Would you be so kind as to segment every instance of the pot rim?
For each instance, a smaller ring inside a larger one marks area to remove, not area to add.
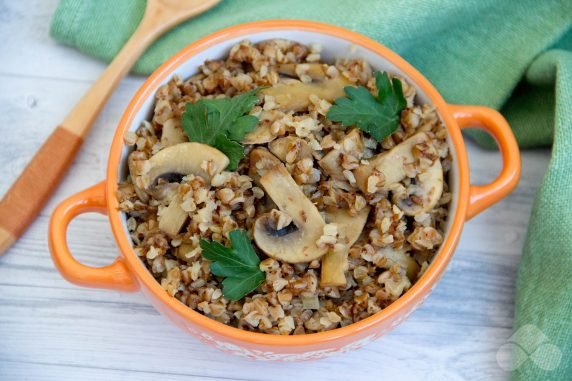
[[[365,36],[341,27],[319,22],[298,20],[265,20],[245,23],[226,28],[201,38],[181,50],[165,62],[149,76],[133,97],[123,114],[114,135],[109,154],[106,184],[107,211],[115,239],[132,275],[154,296],[179,316],[195,324],[203,330],[213,332],[236,341],[260,345],[290,347],[321,344],[356,335],[399,317],[403,311],[409,311],[424,300],[444,272],[457,244],[466,218],[469,198],[469,168],[465,145],[459,127],[448,109],[447,104],[440,94],[428,80],[404,59],[383,45]],[[275,30],[294,31],[301,31],[333,36],[363,47],[382,57],[403,71],[407,78],[424,91],[430,101],[437,109],[448,131],[457,167],[458,186],[455,197],[457,204],[450,207],[456,213],[450,216],[450,227],[439,252],[421,278],[404,294],[384,309],[358,322],[328,331],[303,335],[285,336],[245,331],[219,322],[201,314],[168,295],[143,264],[136,254],[125,232],[115,195],[119,178],[119,169],[122,163],[121,158],[124,146],[123,137],[130,127],[138,111],[147,99],[154,95],[155,87],[165,79],[171,76],[175,69],[199,53],[229,39]]]

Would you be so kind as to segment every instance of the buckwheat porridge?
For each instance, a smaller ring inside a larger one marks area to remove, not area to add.
[[[322,62],[319,46],[306,46],[292,41],[271,40],[253,44],[245,40],[232,48],[227,58],[205,62],[194,77],[184,79],[175,77],[157,91],[153,117],[125,136],[125,144],[133,148],[128,158],[129,176],[119,184],[117,194],[137,255],[166,292],[189,307],[217,321],[249,331],[283,335],[313,333],[349,325],[384,309],[410,288],[425,271],[441,245],[451,197],[447,181],[452,161],[446,140],[446,129],[432,104],[416,104],[415,88],[393,73],[376,72],[362,59],[340,57],[336,62]]]

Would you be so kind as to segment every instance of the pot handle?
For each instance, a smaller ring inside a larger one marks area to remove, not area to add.
[[[49,245],[53,261],[64,278],[70,282],[81,286],[111,289],[121,291],[137,291],[138,286],[132,277],[123,259],[119,257],[111,264],[104,267],[98,268],[87,266],[77,261],[70,252],[67,243],[67,228],[72,219],[82,213],[95,212],[106,215],[105,182],[102,182],[68,198],[58,205],[52,215],[49,225]]]
[[[471,185],[469,202],[466,219],[470,219],[506,196],[515,188],[519,181],[521,165],[519,149],[513,133],[509,125],[505,119],[500,113],[493,109],[481,106],[449,105],[449,109],[461,129],[472,127],[480,128],[490,133],[497,143],[502,156],[503,163],[503,167],[498,177],[491,183],[484,185]]]

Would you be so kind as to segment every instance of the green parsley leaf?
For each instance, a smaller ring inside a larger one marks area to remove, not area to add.
[[[385,73],[375,72],[375,78],[376,86],[378,90],[378,98],[381,103],[386,105],[387,108],[395,115],[400,116],[401,111],[406,107],[406,101],[403,94],[402,85],[401,81],[394,77],[390,83],[389,76]]]
[[[210,268],[213,275],[226,278],[222,281],[224,297],[230,300],[239,300],[249,293],[256,289],[265,279],[265,274],[259,268],[260,260],[255,251],[245,231],[241,229],[230,231],[229,236],[231,243],[231,248],[227,247],[218,242],[214,241],[201,240],[200,245],[202,252],[202,256],[206,259],[212,261]]]
[[[245,295],[257,288],[265,279],[265,274],[261,271],[253,272],[248,274],[243,277],[229,277],[223,280],[223,293],[225,297],[230,300],[238,300],[242,299]],[[250,290],[245,292],[244,290]]]
[[[217,130],[229,132],[233,127],[233,123],[241,116],[248,113],[258,102],[257,93],[259,89],[257,88],[242,94],[237,95],[231,98],[211,99],[203,100],[209,110],[213,115],[210,127]]]
[[[182,126],[191,141],[207,144],[218,149],[230,159],[229,170],[235,170],[239,162],[244,156],[244,150],[240,142],[246,134],[254,129],[258,123],[258,118],[251,115],[246,115],[258,101],[256,93],[260,89],[255,89],[231,98],[213,99],[202,99],[194,103],[187,103],[182,118]]]
[[[243,146],[239,143],[228,138],[222,134],[217,135],[213,144],[210,145],[216,148],[225,154],[229,159],[228,171],[229,170],[231,171],[236,169],[240,161],[245,155]]]
[[[205,128],[205,126],[209,125],[208,119],[209,117],[207,108],[204,101],[200,100],[195,103],[187,103],[185,111],[182,115],[182,127],[191,140],[208,145],[212,145],[216,136],[220,132],[212,128]]]
[[[257,125],[259,121],[258,118],[252,115],[245,115],[238,118],[235,122],[232,128],[229,132],[229,138],[233,140],[239,141],[243,139],[245,135],[253,130]]]
[[[394,132],[399,126],[401,111],[406,107],[406,102],[403,93],[401,81],[395,78],[391,81],[386,73],[375,72],[376,86],[378,90],[378,98],[374,97],[366,87],[353,87],[349,86],[344,88],[347,97],[338,98],[327,114],[327,118],[333,121],[342,123],[344,127],[355,126],[368,133],[377,141],[381,141]]]
[[[345,126],[351,126],[355,125],[364,131],[369,133],[377,140],[382,140],[381,135],[384,131],[378,131],[377,127],[380,121],[385,119],[388,122],[392,122],[383,114],[377,99],[364,87],[348,87],[343,88],[348,97],[338,98],[335,104],[330,109],[327,115],[329,120],[340,122]]]

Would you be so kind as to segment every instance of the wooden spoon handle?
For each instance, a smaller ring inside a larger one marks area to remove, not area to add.
[[[21,175],[8,191],[0,203],[0,255],[4,252],[25,230],[33,221],[60,181],[74,158],[83,140],[82,138],[59,126],[45,142]]]
[[[181,20],[171,13],[158,9],[154,2],[149,1],[144,17],[139,26],[115,58],[85,95],[81,99],[59,127],[53,132],[0,202],[0,255],[2,255],[33,221],[60,182],[74,158],[86,135],[106,101],[120,81],[127,73],[137,59],[154,40],[165,31]]]
[[[79,137],[84,137],[93,124],[107,100],[122,79],[125,77],[136,61],[146,49],[163,31],[157,27],[155,18],[149,17],[147,13],[139,26],[117,55],[92,86],[84,95],[67,116],[61,126]]]

